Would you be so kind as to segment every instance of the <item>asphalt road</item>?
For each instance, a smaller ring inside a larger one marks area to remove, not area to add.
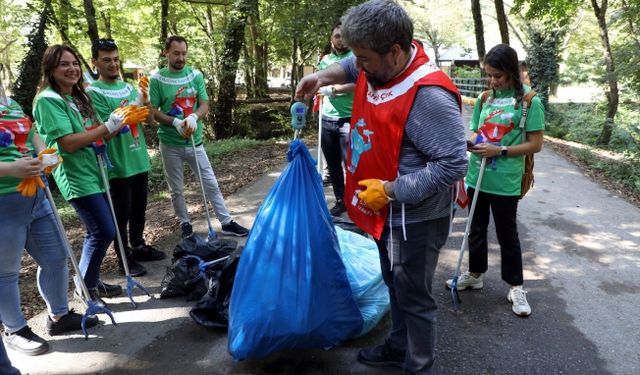
[[[449,292],[444,287],[445,280],[452,275],[463,233],[466,213],[459,210],[454,221],[454,232],[442,251],[435,279],[435,290],[440,306],[438,318],[437,374],[640,374],[640,321],[635,317],[640,299],[640,210],[586,178],[575,166],[550,150],[543,150],[536,158],[535,187],[520,204],[518,223],[524,252],[525,284],[533,313],[525,319],[514,315],[506,298],[508,287],[500,278],[498,248],[494,230],[490,228],[490,268],[485,277],[485,286],[483,290],[461,292],[462,304],[457,312],[453,311]],[[308,350],[279,353],[260,361],[234,362],[227,351],[226,332],[203,329],[189,318],[188,313],[193,303],[183,299],[159,300],[137,295],[138,308],[134,310],[124,297],[111,300],[118,326],[106,323],[92,330],[88,341],[79,335],[51,338],[51,352],[36,358],[10,352],[11,360],[26,374],[318,374],[400,374],[399,370],[370,368],[354,361],[359,348],[383,342],[390,323],[388,316],[368,335],[331,350]],[[259,204],[280,172],[272,170],[254,184],[227,199],[228,205],[241,224],[250,225]],[[168,261],[148,263],[150,272],[139,280],[156,296]],[[178,238],[174,233],[158,245],[170,254]],[[35,331],[43,333],[43,314],[29,322]],[[195,228],[202,234],[206,233],[206,222],[201,218]]]

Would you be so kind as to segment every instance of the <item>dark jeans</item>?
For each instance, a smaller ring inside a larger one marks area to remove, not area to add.
[[[3,342],[0,342],[0,375],[19,375],[21,374],[19,370],[12,366],[10,361],[7,355]]]
[[[140,246],[145,244],[143,234],[146,219],[145,216],[147,204],[148,188],[148,171],[125,178],[112,178],[110,181],[110,191],[118,224],[118,230],[122,239],[123,245],[126,249],[130,243],[132,247]],[[119,254],[119,247],[116,240],[114,244],[117,254]],[[127,226],[129,230],[127,236]]]
[[[439,256],[440,249],[447,240],[449,228],[449,216],[439,219],[405,225],[407,240],[404,241],[402,227],[393,227],[393,270],[390,265],[389,252],[391,245],[388,225],[384,230],[380,241],[376,241],[380,254],[382,276],[389,290],[392,322],[392,327],[389,338],[392,349],[406,351],[404,367],[405,374],[432,374],[435,357],[437,304],[432,292],[432,283]]]
[[[332,186],[336,200],[343,200],[345,183],[342,163],[346,160],[349,138],[349,123],[352,118],[342,118],[334,120],[327,119],[323,115],[322,124],[321,145],[322,151],[326,160]]]
[[[99,277],[101,264],[108,248],[115,236],[115,227],[107,199],[106,193],[99,193],[83,197],[72,199],[69,201],[78,214],[86,229],[81,258],[79,264],[80,271],[88,288],[96,288]]]
[[[487,234],[491,211],[493,215],[497,236],[501,251],[501,271],[502,279],[509,284],[514,286],[523,285],[523,274],[522,257],[516,219],[519,196],[502,196],[483,192],[479,192],[469,236],[469,272],[476,273],[485,273],[488,268],[488,247]],[[468,195],[472,199],[474,192],[474,188],[468,188]]]

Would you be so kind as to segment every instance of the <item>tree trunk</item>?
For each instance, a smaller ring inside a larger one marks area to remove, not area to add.
[[[269,96],[267,77],[267,71],[265,62],[267,61],[266,41],[261,36],[259,30],[260,20],[258,3],[256,0],[255,5],[255,9],[251,10],[250,20],[252,21],[249,28],[251,36],[253,52],[253,62],[252,66],[254,67],[254,97],[259,98],[265,98]]]
[[[112,39],[111,18],[110,12],[108,11],[106,12],[101,12],[101,16],[105,25],[105,33],[107,38]]]
[[[163,60],[164,54],[163,56],[164,43],[168,36],[168,22],[169,4],[169,0],[161,0],[160,28],[159,45],[161,46],[161,50],[158,62],[158,68],[162,68],[164,65]]]
[[[49,0],[44,7],[49,7],[49,16],[52,22],[60,34],[63,43],[67,45],[76,52],[84,71],[89,72],[94,79],[98,78],[97,74],[93,72],[92,68],[84,57],[78,50],[70,39],[67,33],[64,28],[64,24],[60,22],[60,21],[51,7]],[[42,63],[39,60],[38,64]]]
[[[59,13],[59,18],[58,16],[59,24],[59,29],[67,35],[68,35],[69,23],[69,16],[71,8],[70,0],[60,0]]]
[[[87,33],[91,42],[92,43],[99,39],[99,35],[95,13],[95,9],[93,5],[93,0],[83,0],[84,9],[86,17],[88,29],[87,28]]]
[[[32,112],[32,105],[41,77],[41,64],[44,53],[47,47],[46,36],[46,21],[51,11],[51,4],[46,2],[38,22],[29,34],[27,40],[28,49],[26,54],[20,65],[20,73],[14,86],[13,97],[21,106],[26,114],[31,116]]]
[[[606,67],[609,90],[606,94],[608,105],[606,119],[601,133],[596,143],[602,145],[608,145],[610,141],[613,129],[615,126],[615,117],[617,112],[619,100],[618,82],[613,57],[609,40],[608,29],[606,18],[608,0],[602,0],[602,5],[599,5],[596,0],[590,0],[599,25],[605,63]]]
[[[216,138],[221,139],[227,138],[233,135],[233,110],[235,103],[236,96],[235,87],[235,79],[238,65],[238,61],[244,40],[244,34],[247,17],[251,9],[257,8],[257,4],[258,0],[236,0],[230,13],[229,23],[225,32],[224,50],[223,50],[219,72],[219,79],[218,98],[214,108],[214,127]]]
[[[471,6],[474,23],[474,28],[476,43],[477,52],[482,74],[484,75],[483,71],[484,63],[484,58],[486,53],[485,49],[484,32],[484,28],[483,24],[481,11],[480,0],[471,0]]]
[[[243,65],[245,88],[246,97],[250,99],[255,98],[255,90],[254,81],[255,83],[252,66],[255,62],[250,50],[246,45],[251,43],[250,37],[243,47],[244,64]]]
[[[497,20],[499,27],[501,38],[502,43],[506,44],[510,44],[509,37],[509,33],[507,21],[507,18],[504,7],[503,0],[495,0],[495,6],[496,10]]]

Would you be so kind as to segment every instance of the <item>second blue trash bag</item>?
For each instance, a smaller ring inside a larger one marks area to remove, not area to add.
[[[287,156],[290,163],[274,185],[261,205],[241,256],[231,296],[228,341],[228,350],[236,360],[261,358],[278,351],[292,349],[332,347],[362,332],[363,320],[353,295],[341,257],[338,242],[331,217],[327,209],[320,179],[309,151],[301,141],[296,140],[291,143]]]

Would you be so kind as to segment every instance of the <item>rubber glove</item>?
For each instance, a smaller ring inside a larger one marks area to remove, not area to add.
[[[40,176],[34,176],[30,177],[25,177],[16,188],[16,190],[26,197],[31,197],[35,195],[38,187],[43,188],[44,190],[45,186]]]
[[[106,126],[109,132],[110,133],[114,133],[120,130],[120,129],[124,124],[124,115],[117,111],[113,111],[115,112],[112,112],[109,118],[105,123]]]
[[[387,205],[390,199],[385,192],[384,185],[385,181],[377,179],[366,179],[358,182],[358,186],[366,187],[366,189],[358,194],[358,198],[362,200],[368,208],[377,211],[386,205]]]
[[[144,105],[149,102],[148,90],[149,82],[149,78],[146,76],[142,76],[144,77],[141,77],[138,83],[138,100],[141,105]]]
[[[197,125],[198,115],[194,113],[192,113],[185,119],[187,124],[191,132],[190,134],[194,134],[197,129]]]
[[[53,169],[63,162],[63,158],[59,155],[56,155],[57,149],[55,148],[48,148],[41,151],[38,155],[38,159],[41,160],[44,167],[44,174],[51,174]]]
[[[320,95],[325,96],[331,98],[335,98],[336,92],[335,93],[335,88],[332,86],[323,86],[322,88],[321,86],[318,92]]]
[[[182,119],[174,118],[173,123],[173,125],[181,136],[186,139],[190,138],[193,133],[187,124],[187,121]]]

